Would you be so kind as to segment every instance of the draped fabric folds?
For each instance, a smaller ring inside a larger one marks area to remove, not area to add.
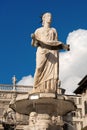
[[[57,50],[51,50],[41,47],[43,46],[38,46],[36,54],[36,69],[34,77],[34,88],[39,90],[41,91],[45,90],[43,91],[55,91],[57,86],[57,82],[59,77],[58,78],[59,73],[58,75],[59,71],[59,54]],[[41,41],[45,42],[48,41],[58,41],[57,34],[56,30],[53,28],[49,28],[48,30],[44,30],[44,28],[42,27],[40,28],[35,31],[35,37]]]

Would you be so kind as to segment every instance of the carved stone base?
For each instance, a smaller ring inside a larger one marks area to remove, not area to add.
[[[54,116],[50,117],[52,116],[49,116],[49,114],[39,114],[35,112],[31,112],[29,118],[29,127],[28,125],[25,129],[24,127],[24,130],[64,130],[62,129],[63,123],[62,119],[61,121],[60,118]]]

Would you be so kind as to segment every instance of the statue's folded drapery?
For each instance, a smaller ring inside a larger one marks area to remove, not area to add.
[[[38,46],[36,56],[36,69],[34,77],[34,88],[39,90],[41,91],[45,90],[43,91],[48,91],[50,90],[55,91],[57,86],[55,85],[57,85],[59,69],[59,56],[58,56],[59,54],[57,50],[52,50],[45,48],[41,47],[43,46]],[[35,32],[35,38],[40,40],[41,41],[45,42],[45,43],[49,41],[50,42],[58,41],[57,37],[57,33],[55,29],[54,28],[50,28],[46,30],[42,27],[38,29]]]

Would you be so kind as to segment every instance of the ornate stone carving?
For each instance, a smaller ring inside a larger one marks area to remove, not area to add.
[[[4,130],[14,130],[16,126],[16,121],[15,112],[10,108],[9,107],[6,111],[5,109],[3,113],[2,124],[4,128]]]

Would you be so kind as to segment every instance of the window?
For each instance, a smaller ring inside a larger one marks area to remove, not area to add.
[[[2,116],[4,108],[0,108],[0,116]]]
[[[82,109],[78,108],[80,109],[77,109],[76,114],[77,112],[77,117],[83,118],[82,117]]]
[[[77,99],[79,100],[79,104],[82,104],[82,98]]]
[[[74,111],[71,113],[73,118],[74,117],[76,116],[76,112]]]
[[[85,108],[84,106],[85,112],[86,115],[87,113],[87,101],[85,101],[84,104]]]

